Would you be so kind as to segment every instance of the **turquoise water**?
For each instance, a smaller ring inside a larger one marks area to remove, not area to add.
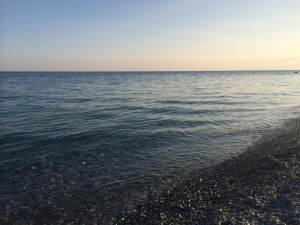
[[[257,138],[268,130],[280,126],[284,120],[298,117],[300,110],[300,76],[290,71],[238,71],[232,72],[104,72],[85,73],[81,72],[0,73],[0,136],[1,150],[0,168],[1,178],[0,189],[3,215],[8,215],[12,218],[43,218],[56,223],[61,218],[86,216],[107,219],[142,198],[149,190],[154,191],[170,182],[174,181],[176,177],[189,171],[213,165],[242,151]]]

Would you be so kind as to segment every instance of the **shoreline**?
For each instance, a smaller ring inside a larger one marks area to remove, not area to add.
[[[193,172],[172,187],[167,188],[162,192],[155,195],[149,196],[147,200],[137,205],[135,209],[120,215],[112,224],[191,224],[195,225],[208,224],[300,224],[300,119],[298,118],[287,123],[280,129],[262,138],[259,142],[255,143],[244,152],[237,156],[212,167]]]
[[[114,212],[105,214],[105,204],[98,198],[97,202],[90,201],[83,191],[79,189],[75,194],[64,199],[56,205],[40,205],[38,200],[33,199],[29,188],[28,198],[24,198],[23,202],[12,202],[12,207],[3,205],[0,209],[0,224],[72,224],[76,223],[117,225],[170,224],[189,224],[193,225],[216,224],[226,225],[233,224],[300,224],[300,118],[288,120],[283,126],[277,127],[267,133],[243,152],[236,156],[213,166],[187,172],[178,177],[162,188],[149,190],[141,199],[134,199],[126,205],[126,209],[115,204]],[[43,196],[45,190],[47,194],[48,189],[43,189],[39,196]],[[48,195],[44,199],[49,200]],[[76,204],[80,201],[84,204]],[[93,207],[97,204],[98,208]]]

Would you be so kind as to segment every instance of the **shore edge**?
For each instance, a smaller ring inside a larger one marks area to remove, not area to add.
[[[229,160],[223,162],[213,167],[199,170],[190,174],[177,184],[168,188],[159,194],[149,196],[147,200],[137,205],[135,209],[120,215],[113,224],[190,224],[194,225],[213,224],[300,224],[300,118],[288,122],[280,129],[265,136],[259,141],[251,146],[243,153]]]

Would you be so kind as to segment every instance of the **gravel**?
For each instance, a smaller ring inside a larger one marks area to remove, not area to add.
[[[192,172],[185,177],[179,182],[174,185],[167,188],[159,194],[149,194],[149,197],[129,212],[124,212],[116,218],[113,224],[134,224],[138,225],[149,224],[189,224],[193,225],[212,224],[263,224],[267,225],[276,224],[300,224],[300,119],[288,123],[283,128],[266,135],[260,140],[243,153],[216,166]]]

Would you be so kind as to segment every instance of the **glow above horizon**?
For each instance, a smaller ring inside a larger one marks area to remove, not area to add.
[[[296,0],[279,1],[281,0],[227,1],[223,0],[203,1],[189,0],[185,1],[175,0],[160,1],[156,0],[135,1],[73,1],[1,0],[0,32],[0,70],[80,70],[89,71],[102,70],[216,70],[271,69],[300,69],[300,1]]]

